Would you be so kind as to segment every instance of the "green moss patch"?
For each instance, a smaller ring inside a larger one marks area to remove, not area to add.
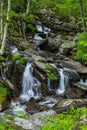
[[[12,60],[16,61],[17,64],[25,64],[27,62],[27,58],[18,54],[15,54],[12,58]]]
[[[17,59],[17,64],[25,64],[27,62],[27,58],[25,57],[21,57],[18,61]]]
[[[9,93],[5,87],[1,86],[0,87],[0,103],[2,103],[6,100],[8,93]]]
[[[0,56],[0,62],[6,61],[4,60],[6,59],[2,56]]]
[[[49,65],[45,67],[49,70],[51,71],[49,72],[47,72],[46,75],[50,80],[56,80],[58,76],[58,74],[56,70],[53,66]]]
[[[47,95],[49,91],[47,85],[44,83],[43,83],[41,88],[42,90],[43,96]]]
[[[22,57],[18,54],[16,54],[12,57],[12,61],[13,59],[15,61],[20,59]]]

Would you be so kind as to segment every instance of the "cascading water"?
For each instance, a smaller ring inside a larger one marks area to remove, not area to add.
[[[47,85],[50,92],[51,89],[50,80],[48,77],[47,81]]]
[[[20,98],[24,100],[28,100],[32,97],[36,99],[37,99],[41,96],[40,89],[41,84],[33,75],[33,68],[31,64],[30,63],[28,64],[27,65],[24,72],[23,77],[23,81],[22,88],[23,86],[22,90],[23,88],[22,93],[20,96]]]
[[[63,70],[64,69],[57,69],[58,73],[59,71],[60,79],[59,86],[56,92],[56,94],[63,94],[67,85],[68,85],[68,82],[69,80],[67,75],[64,75]]]
[[[64,93],[66,87],[67,87],[69,80],[68,76],[63,73],[63,71],[66,69],[58,68],[54,65],[56,64],[49,64],[51,65],[55,68],[56,68],[58,73],[60,77],[59,86],[58,84],[58,89],[56,90],[56,94],[58,94],[59,95]]]

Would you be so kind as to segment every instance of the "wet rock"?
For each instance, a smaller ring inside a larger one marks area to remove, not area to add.
[[[87,84],[84,84],[80,82],[78,82],[74,85],[76,86],[83,90],[87,91]]]
[[[20,44],[19,42],[18,49],[18,50],[23,51],[28,48],[29,48],[30,43],[26,42],[21,42]]]
[[[51,108],[56,105],[54,104],[57,104],[58,100],[52,97],[48,97],[50,96],[47,97],[43,100],[40,102],[39,101],[39,105],[44,106],[46,106],[47,108]]]
[[[81,73],[86,74],[87,72],[87,67],[84,67],[80,62],[69,59],[66,60],[62,62],[62,66],[66,68],[72,69],[78,72],[79,73]]]
[[[26,102],[27,110],[28,113],[32,114],[38,112],[42,111],[41,110],[39,106],[34,99],[30,99],[30,101]]]
[[[62,99],[53,107],[54,111],[55,109],[57,113],[59,113],[63,112],[67,110],[71,107],[73,106],[75,108],[87,106],[87,100],[85,99]]]
[[[70,87],[67,89],[66,90],[64,93],[64,96],[68,98],[84,98],[86,96],[86,92],[85,91],[80,89],[81,88],[76,87],[72,86],[74,87]]]
[[[36,61],[34,63],[35,66],[41,70],[43,71],[41,72],[49,72],[49,69],[48,71],[46,67],[47,65],[47,64],[42,62]]]
[[[64,71],[63,71],[65,75],[66,75],[69,77],[69,81],[70,79],[73,83],[73,81],[76,82],[80,81],[80,77],[78,73],[76,71],[68,69],[64,69]]]

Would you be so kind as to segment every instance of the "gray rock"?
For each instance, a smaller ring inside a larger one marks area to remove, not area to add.
[[[78,81],[75,85],[83,90],[87,91],[87,84],[83,84],[79,82]]]
[[[41,128],[45,123],[44,119],[47,117],[57,117],[57,113],[55,111],[51,110],[47,111],[45,111],[31,115],[29,116],[29,120],[24,119],[19,117],[13,116],[11,114],[11,118],[7,118],[10,116],[8,113],[7,117],[5,113],[1,113],[0,115],[1,119],[5,119],[3,120],[8,121],[11,123],[15,122],[14,123],[14,124],[20,127],[21,127],[26,130],[41,130]],[[12,119],[14,120],[9,120]]]
[[[66,60],[62,62],[63,67],[75,70],[76,71],[79,73],[81,73],[86,74],[87,72],[87,67],[84,67],[80,62],[69,59]]]
[[[69,41],[66,42],[60,45],[59,52],[62,54],[69,54],[72,49],[76,46],[74,41],[71,42]]]
[[[63,72],[68,76],[70,80],[75,81],[75,82],[80,81],[80,77],[78,73],[74,70],[68,69],[64,69],[64,71]]]

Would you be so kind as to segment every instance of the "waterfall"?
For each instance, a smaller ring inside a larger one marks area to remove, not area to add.
[[[60,94],[64,93],[65,89],[68,84],[68,80],[69,80],[67,75],[64,75],[63,70],[64,69],[57,69],[59,73],[60,77],[59,85],[57,90],[56,93],[56,94]]]
[[[64,70],[67,70],[64,68],[65,69],[59,68],[58,68],[54,65],[56,64],[49,64],[52,66],[56,69],[60,77],[60,79],[58,87],[56,91],[56,94],[60,95],[58,94],[63,94],[65,90],[66,86],[67,87],[69,80],[68,76],[63,73]]]
[[[28,63],[25,68],[25,70],[23,74],[23,78],[22,89],[22,95],[21,93],[20,98],[24,100],[28,100],[32,97],[36,99],[37,99],[41,96],[40,89],[41,84],[33,75],[33,68],[31,64],[29,63]]]

